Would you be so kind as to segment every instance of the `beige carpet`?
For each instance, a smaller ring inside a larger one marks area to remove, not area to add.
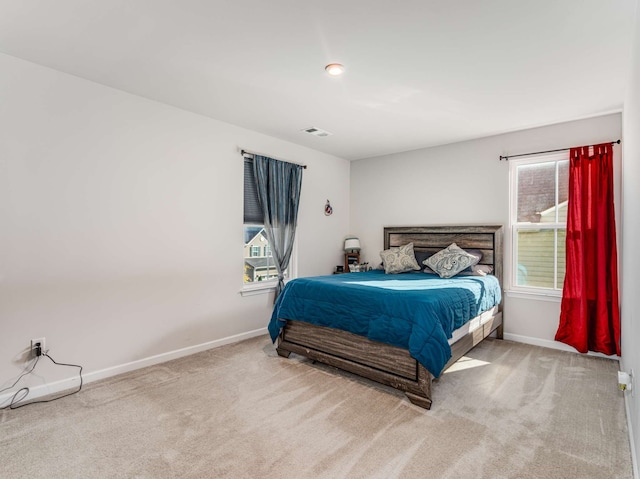
[[[434,402],[431,412],[417,408],[398,392],[292,355],[289,360],[278,357],[267,337],[260,337],[87,385],[81,393],[56,402],[0,412],[0,477],[5,478],[470,478],[632,478],[630,454],[622,394],[616,388],[617,362],[498,340],[486,340],[434,383]]]

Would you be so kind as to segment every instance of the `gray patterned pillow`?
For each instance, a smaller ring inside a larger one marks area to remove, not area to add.
[[[454,276],[465,269],[476,264],[480,259],[476,256],[468,253],[459,247],[454,243],[445,248],[424,261],[424,264],[429,267],[434,271],[442,278],[449,278]]]
[[[400,247],[394,247],[380,252],[384,268],[386,274],[394,274],[406,272],[414,270],[419,271],[421,268],[416,260],[413,247],[413,243],[408,244]]]

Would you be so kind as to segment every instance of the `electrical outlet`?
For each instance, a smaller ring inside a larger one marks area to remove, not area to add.
[[[41,338],[37,338],[31,339],[31,351],[33,356],[41,356],[46,351],[45,346],[45,339],[46,338],[42,337]]]

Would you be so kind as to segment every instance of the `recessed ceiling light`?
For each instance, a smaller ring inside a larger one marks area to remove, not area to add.
[[[326,65],[325,69],[328,74],[334,76],[338,76],[343,74],[345,69],[343,65],[338,63],[334,63]]]

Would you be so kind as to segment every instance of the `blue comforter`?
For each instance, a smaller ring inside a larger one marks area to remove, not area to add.
[[[381,342],[404,348],[437,378],[451,356],[451,350],[448,341],[453,331],[474,317],[502,301],[499,281],[493,276],[464,276],[442,279],[437,276],[420,272],[388,275],[379,269],[365,273],[356,273],[295,279],[288,282],[276,302],[268,329],[274,343],[287,319],[309,322],[317,325],[345,330]]]

